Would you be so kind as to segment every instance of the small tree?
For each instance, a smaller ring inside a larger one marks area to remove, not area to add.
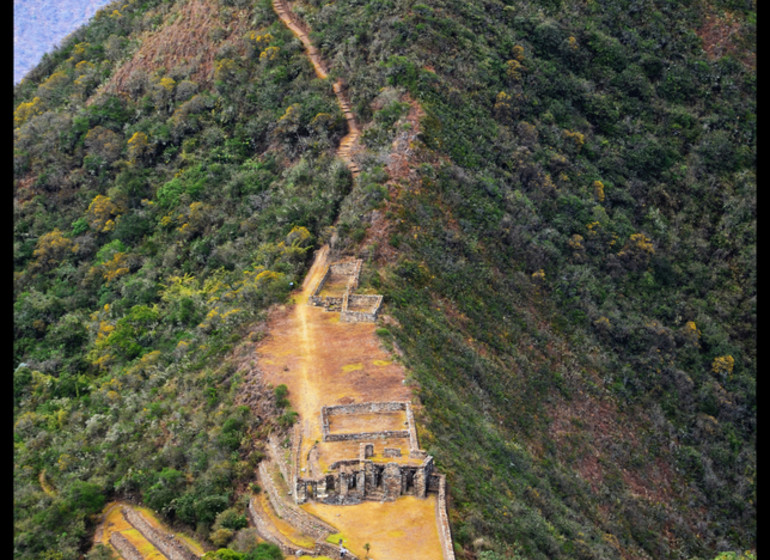
[[[127,142],[128,148],[128,156],[130,161],[135,164],[140,161],[142,157],[147,151],[149,144],[149,140],[147,134],[141,131],[136,131]]]
[[[73,244],[71,240],[63,235],[59,229],[54,230],[42,235],[39,239],[36,247],[33,252],[33,256],[37,258],[36,266],[46,270],[58,265],[66,256],[72,252]]]
[[[287,398],[288,392],[288,388],[284,383],[275,387],[274,392],[276,399],[276,405],[280,408],[284,408],[288,406],[289,402]]]

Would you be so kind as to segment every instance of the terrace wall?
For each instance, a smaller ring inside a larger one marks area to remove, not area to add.
[[[186,547],[182,542],[178,540],[171,534],[165,534],[151,525],[141,514],[129,508],[122,508],[122,512],[127,521],[135,528],[165,556],[170,560],[199,560],[200,557],[195,554]]]
[[[109,542],[115,548],[124,560],[144,560],[143,556],[133,544],[125,537],[120,533],[114,532],[110,535]]]

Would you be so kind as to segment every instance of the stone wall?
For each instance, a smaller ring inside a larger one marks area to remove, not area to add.
[[[410,402],[392,401],[326,406],[322,408],[321,417],[323,440],[328,441],[387,439],[396,437],[409,439],[409,458],[422,460],[421,465],[400,465],[393,461],[384,465],[369,460],[373,451],[373,444],[361,443],[358,457],[333,462],[328,469],[333,472],[317,480],[299,477],[295,479],[295,495],[298,503],[313,500],[338,504],[357,503],[364,499],[379,500],[393,500],[402,495],[412,495],[423,497],[429,492],[438,492],[438,486],[433,477],[433,459],[424,451],[419,449],[412,410]],[[408,430],[389,430],[338,434],[330,433],[330,416],[342,415],[389,413],[405,411]],[[402,456],[399,448],[388,448],[382,453],[385,458],[396,458]]]
[[[362,432],[339,434],[329,434],[324,436],[323,441],[327,442],[344,441],[353,441],[379,439],[402,438],[406,439],[409,438],[409,430],[385,430],[387,431],[369,432]]]
[[[339,546],[326,542],[316,542],[316,550],[319,555],[327,556],[331,558],[339,558]],[[346,554],[346,558],[356,559],[358,558],[349,552]]]
[[[309,304],[321,307],[328,311],[340,311],[340,322],[375,322],[383,300],[382,295],[356,295],[352,293],[358,288],[362,262],[361,259],[330,264],[308,300]],[[348,277],[345,293],[341,296],[320,296],[327,282],[338,280]]]
[[[303,503],[309,500],[332,504],[350,504],[359,503],[364,500],[378,500],[392,501],[403,495],[424,497],[430,492],[439,492],[439,486],[434,474],[434,466],[432,457],[428,456],[421,465],[403,465],[396,462],[381,463],[370,460],[353,459],[336,461],[329,468],[330,472],[319,479],[297,478],[295,492],[299,501]]]
[[[382,305],[382,295],[351,295],[343,300],[340,312],[340,321],[344,323],[374,323],[377,319],[377,315]]]
[[[410,456],[415,453],[419,450],[419,446],[417,438],[416,427],[413,412],[411,406],[407,404],[405,409],[407,420],[407,424],[409,428],[409,435],[410,443],[409,447],[410,451]]]
[[[323,297],[317,296],[311,296],[309,300],[312,304],[319,307],[323,307],[326,311],[330,312],[334,312],[341,311],[343,307],[343,297],[333,297],[327,296]]]
[[[323,306],[324,298],[319,296],[330,274],[330,268],[327,269],[313,292],[309,297],[308,303],[314,305],[319,306]]]
[[[302,434],[301,425],[298,421],[294,426],[292,434],[292,451],[291,455],[292,473],[291,481],[296,481],[300,474],[300,469],[299,464],[302,441]],[[295,487],[295,492],[292,494],[296,505],[299,501]]]
[[[446,479],[444,474],[438,474],[434,475],[438,480],[438,493],[436,503],[436,516],[440,541],[442,548],[442,552],[444,560],[455,560],[454,550],[448,517],[448,513],[446,498]]]
[[[416,445],[416,434],[413,435],[414,425],[410,404],[406,402],[389,401],[391,402],[373,402],[344,405],[323,406],[321,412],[321,420],[323,441],[343,441],[390,438],[410,438],[410,447],[414,439]],[[330,433],[330,427],[329,416],[334,415],[365,414],[371,414],[400,411],[406,411],[408,426],[408,430],[386,430],[375,432],[363,432],[338,434]]]
[[[276,529],[272,525],[270,521],[266,518],[266,514],[258,507],[254,505],[254,500],[250,499],[247,509],[249,519],[259,535],[262,539],[278,546],[284,556],[294,556],[297,552],[310,555],[314,554],[314,550],[307,549],[296,545],[287,539]]]
[[[349,261],[334,263],[329,266],[308,300],[310,304],[327,308],[327,310],[332,310],[336,311],[342,309],[343,297],[321,297],[320,295],[325,285],[330,279],[332,275],[337,276],[348,276],[347,288],[346,291],[348,294],[355,290],[358,286],[361,267],[361,260],[354,261]]]
[[[352,414],[394,412],[406,409],[410,407],[409,403],[405,401],[375,401],[371,402],[348,404],[326,406],[322,407],[322,413],[331,414]]]
[[[383,300],[383,295],[354,295],[350,294],[343,302],[341,310],[340,322],[375,322]]]
[[[329,534],[336,532],[334,528],[290,503],[281,496],[280,489],[276,487],[270,472],[271,463],[264,460],[259,463],[259,479],[263,488],[266,492],[271,505],[276,513],[283,519],[306,534],[316,539],[320,538],[324,538]]]
[[[352,280],[351,288],[354,289],[358,287],[358,285],[362,263],[362,259],[357,259],[353,260],[343,261],[334,263],[329,266],[329,272],[336,274],[349,276]]]
[[[349,434],[329,434],[329,415],[387,413],[405,411],[409,429],[404,431],[403,437],[409,437],[409,458],[423,460],[419,466],[403,465],[393,462],[384,464],[368,459],[373,456],[373,444],[364,442],[360,443],[358,457],[334,462],[329,468],[331,472],[317,479],[298,477],[297,461],[301,442],[301,431],[296,428],[293,434],[292,457],[294,480],[294,496],[297,504],[310,500],[339,505],[360,503],[364,500],[393,501],[404,495],[423,497],[430,493],[437,495],[436,514],[438,529],[444,560],[455,560],[447,509],[445,476],[435,471],[433,458],[418,447],[413,411],[409,402],[393,401],[384,401],[327,406],[322,407],[321,416],[324,439],[328,441],[327,436],[342,436],[351,439],[363,439],[388,432]],[[317,541],[316,549],[319,553],[334,556],[338,554],[338,547]],[[388,448],[382,455],[397,457],[401,451],[395,448]],[[302,527],[301,522],[292,521],[297,527]]]
[[[254,505],[254,499],[250,500],[247,508],[249,519],[261,538],[278,546],[284,556],[290,557],[303,555],[316,556],[326,555],[335,558],[339,556],[339,547],[326,542],[326,538],[337,531],[334,529],[324,534],[315,541],[312,549],[301,547],[291,542],[276,529],[271,524],[259,507]],[[358,560],[358,557],[348,552],[348,557],[352,560]],[[289,519],[288,522],[293,524],[293,520]]]
[[[135,528],[165,556],[170,560],[199,560],[200,557],[195,554],[191,551],[180,541],[170,534],[166,534],[152,526],[141,514],[130,508],[122,508],[122,512],[127,521]]]
[[[144,560],[143,556],[133,544],[125,537],[121,533],[113,532],[110,536],[109,541],[112,546],[116,549],[123,560]]]

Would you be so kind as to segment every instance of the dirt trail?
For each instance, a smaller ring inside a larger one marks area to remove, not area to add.
[[[293,408],[299,413],[302,430],[302,443],[299,466],[309,476],[319,476],[329,464],[336,460],[356,457],[358,453],[358,442],[322,442],[321,406],[378,401],[410,401],[411,391],[404,384],[405,372],[380,345],[373,323],[343,323],[339,321],[339,313],[330,313],[319,307],[307,305],[308,298],[322,276],[327,264],[328,247],[324,246],[317,252],[315,261],[292,305],[279,307],[273,311],[269,319],[269,334],[257,349],[260,367],[265,375],[265,381],[275,386],[285,384],[289,390],[289,399]],[[375,442],[376,447],[399,447],[408,456],[408,440],[402,438]]]
[[[360,135],[359,128],[346,93],[346,84],[339,78],[333,85],[333,89],[348,126],[348,134],[342,139],[336,153],[347,165],[354,177],[360,175],[360,169],[352,158],[353,149]],[[273,0],[274,10],[285,25],[302,43],[318,77],[322,79],[328,79],[328,69],[319,52],[313,44],[310,39],[304,25],[295,18],[285,0]]]
[[[321,410],[323,406],[382,401],[411,401],[411,390],[405,385],[405,371],[380,344],[373,323],[341,323],[338,312],[328,312],[320,307],[308,305],[308,300],[329,266],[329,248],[325,246],[316,252],[314,262],[292,303],[273,309],[268,320],[268,335],[257,347],[256,351],[265,381],[274,386],[285,384],[289,390],[289,400],[293,409],[299,413],[301,444],[298,451],[297,475],[313,478],[323,475],[334,461],[359,457],[359,441],[323,441]],[[366,502],[356,505],[332,506],[309,502],[300,507],[340,530],[350,551],[362,558],[367,555],[363,545],[370,543],[377,560],[402,560],[409,557],[425,560],[443,560],[442,546],[437,527],[436,495],[421,499],[406,496],[390,503]],[[350,106],[344,83],[339,79],[332,87],[348,124],[348,133],[341,141],[336,153],[356,177],[361,172],[352,158],[353,149],[361,133]],[[307,28],[291,12],[285,0],[273,0],[274,9],[282,21],[303,44],[319,78],[328,78],[328,67],[310,40]],[[336,420],[335,429],[354,432],[395,430],[404,418],[398,415],[360,415]],[[397,461],[409,461],[410,439],[403,436],[374,440],[374,456],[383,456],[384,447],[401,449],[403,459]]]

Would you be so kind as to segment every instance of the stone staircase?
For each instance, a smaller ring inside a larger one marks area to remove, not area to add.
[[[348,133],[341,141],[336,153],[346,164],[355,179],[361,172],[359,165],[353,161],[353,149],[360,135],[360,131],[346,92],[347,87],[343,80],[339,79],[333,84],[333,89],[348,126]],[[282,21],[302,43],[318,77],[325,80],[328,76],[328,69],[319,52],[310,39],[304,26],[290,10],[286,0],[273,0],[273,9]]]

